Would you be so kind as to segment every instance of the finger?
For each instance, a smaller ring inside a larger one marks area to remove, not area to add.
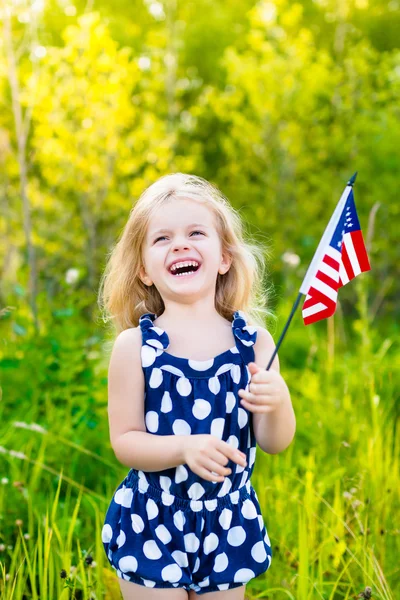
[[[200,466],[196,468],[195,473],[197,474],[204,479],[208,481],[220,482],[224,481],[225,477],[222,475],[214,474],[205,468]]]
[[[246,466],[247,462],[246,461],[246,455],[242,452],[239,450],[234,448],[224,441],[224,447],[223,452],[226,456],[236,463],[243,466]]]
[[[210,458],[203,458],[202,461],[202,466],[211,471],[220,475],[224,475],[225,476],[231,474],[231,469],[223,466],[219,463]]]
[[[258,394],[267,394],[270,389],[271,389],[271,383],[267,383],[263,382],[265,383],[250,383],[248,390],[244,390],[251,392],[249,393]]]
[[[243,399],[239,403],[247,410],[248,410],[253,413],[267,413],[275,411],[275,407],[269,405],[261,404],[257,404],[253,402],[248,402],[247,400]]]
[[[250,403],[255,404],[265,404],[265,395],[260,395],[254,394],[248,391],[242,390],[239,393],[240,398],[245,400]]]
[[[229,462],[229,458],[224,454],[217,449],[213,449],[215,450],[211,453],[210,454],[210,458],[219,464],[225,467],[227,466]]]

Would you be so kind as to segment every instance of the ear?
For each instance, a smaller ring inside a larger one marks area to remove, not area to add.
[[[231,265],[232,261],[232,256],[227,252],[223,252],[222,255],[221,263],[219,269],[219,273],[221,274],[225,274],[229,269]]]
[[[151,286],[153,282],[151,280],[146,274],[145,270],[143,266],[141,266],[139,270],[139,276],[142,282],[146,285],[150,287]]]

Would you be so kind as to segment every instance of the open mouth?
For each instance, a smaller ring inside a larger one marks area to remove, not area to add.
[[[169,272],[173,277],[178,278],[190,278],[195,276],[195,275],[199,270],[201,266],[201,265],[196,266],[190,265],[187,266],[179,267],[174,271],[170,271],[169,269]]]

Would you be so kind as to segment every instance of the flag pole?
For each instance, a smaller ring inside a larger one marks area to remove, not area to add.
[[[265,370],[269,370],[274,359],[282,342],[284,337],[293,317],[296,310],[300,302],[303,293],[300,291],[294,303],[289,316],[282,332],[280,336],[270,360]],[[355,181],[358,172],[355,172],[346,185],[352,187]],[[314,259],[310,265],[308,269],[305,277],[303,281],[307,278],[309,272],[311,272],[312,263],[315,262],[315,258],[318,252],[318,247]],[[334,214],[331,220],[332,220],[338,211],[338,207],[342,201],[343,204],[344,194],[343,194],[337,206]],[[320,246],[321,244],[322,240],[321,239]]]

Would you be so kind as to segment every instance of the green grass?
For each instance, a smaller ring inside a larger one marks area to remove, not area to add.
[[[362,287],[357,286],[358,312],[345,320],[340,310],[332,319],[305,328],[297,314],[280,351],[281,371],[289,386],[297,420],[296,438],[284,453],[266,456],[259,448],[252,480],[258,495],[273,548],[272,568],[246,586],[248,599],[343,600],[369,597],[369,586],[374,600],[396,600],[400,594],[399,451],[398,421],[399,353],[396,325],[375,324],[368,319]],[[107,414],[107,346],[99,331],[87,331],[76,314],[58,318],[40,336],[16,334],[12,323],[3,321],[4,334],[9,340],[0,355],[3,382],[0,409],[0,598],[6,600],[119,598],[119,588],[115,573],[108,564],[101,541],[101,527],[111,495],[128,470],[118,463],[109,445]],[[276,333],[280,331],[291,306],[282,306]]]

